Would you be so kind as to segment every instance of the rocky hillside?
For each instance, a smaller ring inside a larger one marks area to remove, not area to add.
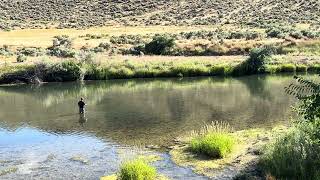
[[[14,27],[26,28],[49,27],[60,27],[58,28],[73,27],[78,28],[111,24],[142,25],[203,25],[223,23],[248,23],[258,25],[271,22],[302,23],[320,24],[320,0],[220,0],[139,0],[1,0],[0,7],[0,29],[10,29]]]

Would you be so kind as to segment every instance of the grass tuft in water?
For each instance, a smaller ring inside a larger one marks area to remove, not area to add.
[[[225,123],[214,122],[210,125],[207,125],[201,130],[197,133],[195,133],[195,137],[191,139],[191,140],[189,144],[190,151],[199,155],[204,155],[208,156],[212,158],[223,158],[225,157],[232,152],[232,150],[235,144],[235,140],[233,136],[229,133],[230,131],[230,127],[229,125]]]
[[[138,159],[134,160],[128,161],[122,164],[118,177],[119,180],[152,180],[156,179],[157,173],[156,169],[144,161],[140,159]]]

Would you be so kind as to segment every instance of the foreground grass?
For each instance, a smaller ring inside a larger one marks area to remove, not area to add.
[[[278,179],[296,179],[307,180],[311,179],[316,180],[320,179],[320,169],[319,171],[320,158],[319,154],[320,150],[318,140],[314,138],[317,137],[318,129],[318,125],[312,124],[303,123],[291,128],[287,133],[283,134],[277,138],[271,143],[266,146],[265,152],[260,161],[260,164],[265,173],[269,173]]]

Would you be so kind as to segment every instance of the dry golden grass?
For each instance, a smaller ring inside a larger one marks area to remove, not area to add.
[[[0,31],[0,46],[7,45],[14,47],[41,47],[45,48],[52,45],[52,40],[54,36],[63,35],[67,35],[74,39],[74,47],[79,48],[86,45],[93,47],[97,46],[100,42],[105,42],[105,39],[94,39],[86,40],[83,38],[79,38],[79,36],[83,36],[87,34],[96,35],[108,34],[109,36],[127,34],[137,35],[137,34],[141,35],[161,33],[175,33],[195,31],[208,30],[214,30],[218,28],[226,31],[231,30],[238,30],[243,28],[233,25],[227,25],[216,26],[218,25],[209,25],[187,26],[139,26],[135,27],[131,26],[114,26],[94,27],[86,29],[25,29],[13,30],[8,32],[4,31]],[[253,30],[260,32],[265,30],[254,28]]]
[[[98,27],[80,30],[74,29],[29,29],[15,30],[7,32],[3,31],[0,31],[0,46],[4,45],[17,46],[24,46],[28,47],[32,46],[41,47],[47,47],[51,45],[53,37],[59,35],[67,35],[72,38],[76,38],[82,35],[91,34],[97,35],[106,34],[110,35],[133,34],[140,34],[142,35],[152,33],[177,33],[186,31],[203,30],[209,30],[214,28],[214,26],[143,26],[135,27],[113,26],[107,26],[105,27]],[[75,46],[83,45],[87,43],[96,45],[99,44],[99,40],[87,41],[79,38],[74,41]]]

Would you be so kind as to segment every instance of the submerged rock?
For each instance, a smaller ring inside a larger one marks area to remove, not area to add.
[[[70,160],[80,162],[87,165],[89,164],[89,160],[84,158],[85,157],[77,156],[73,156],[75,157],[71,157]]]

